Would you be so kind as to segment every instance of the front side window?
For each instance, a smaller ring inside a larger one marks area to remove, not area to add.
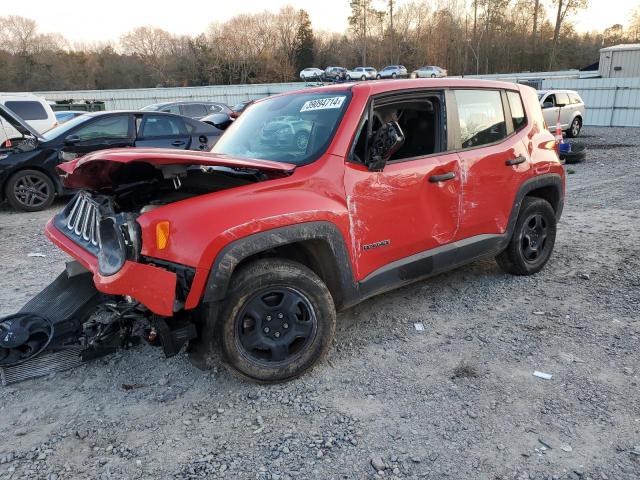
[[[319,93],[301,93],[269,98],[253,105],[233,122],[213,148],[212,153],[225,154],[246,158],[278,161],[302,165],[314,161],[328,146],[338,126],[350,100],[350,91],[334,91]]]
[[[160,111],[164,112],[171,113],[179,115],[181,114],[180,109],[178,105],[168,105],[170,106],[163,107]]]
[[[26,121],[37,120],[44,120],[48,119],[47,113],[42,104],[36,101],[8,101],[4,104],[21,118]]]
[[[145,138],[152,137],[161,137],[181,135],[185,133],[185,128],[181,118],[164,115],[149,115],[144,118],[141,129],[140,136]]]
[[[460,128],[462,147],[467,148],[490,144],[501,140],[506,137],[506,124],[501,95],[498,90],[456,90],[455,92]]]
[[[378,104],[374,103],[371,127],[369,131],[369,111],[365,116],[353,147],[352,159],[359,163],[366,163],[367,149],[380,127],[389,122],[397,122],[405,136],[405,141],[401,148],[397,150],[389,160],[391,162],[422,157],[443,151],[443,144],[441,137],[443,127],[442,103],[439,96],[425,94],[423,98],[413,99],[400,99],[392,101],[381,100]]]
[[[518,131],[527,124],[526,117],[523,105],[522,100],[519,93],[510,91],[506,93],[509,105],[511,112],[514,129],[516,131]]]
[[[78,129],[75,133],[79,138],[82,141],[97,139],[120,139],[129,137],[129,116],[111,116],[99,119],[82,128]]]

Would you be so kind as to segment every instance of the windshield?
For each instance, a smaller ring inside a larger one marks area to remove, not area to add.
[[[49,141],[63,135],[78,125],[86,121],[88,115],[81,115],[53,128],[42,134],[42,137],[46,140],[44,141]]]
[[[215,145],[212,152],[254,159],[263,159],[303,165],[316,159],[327,147],[332,138],[350,99],[350,92],[346,91],[292,94],[268,99],[254,104],[233,123]]]

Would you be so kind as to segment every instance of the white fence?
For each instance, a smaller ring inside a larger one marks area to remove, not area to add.
[[[306,83],[298,82],[294,83],[260,84],[250,85],[229,85],[194,87],[132,89],[110,90],[60,91],[46,92],[33,92],[37,95],[44,97],[48,100],[67,100],[71,99],[79,101],[92,100],[104,101],[107,110],[136,110],[154,103],[198,100],[207,101],[220,101],[227,104],[232,105],[241,101],[261,98],[278,93],[304,88]]]
[[[591,72],[565,71],[567,72],[549,72],[476,76],[466,78],[487,78],[515,82],[531,82],[543,89],[567,89],[576,90],[584,100],[587,107],[585,124],[595,126],[640,127],[640,78],[584,78],[595,74]],[[304,82],[289,83],[171,88],[157,88],[118,90],[101,90],[46,92],[36,92],[49,100],[103,100],[107,110],[124,109],[138,109],[153,103],[189,100],[217,100],[231,105],[244,100],[261,98],[274,94],[304,88]]]

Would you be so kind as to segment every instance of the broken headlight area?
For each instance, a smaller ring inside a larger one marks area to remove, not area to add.
[[[0,384],[5,385],[75,367],[87,361],[113,353],[119,349],[130,348],[145,340],[152,344],[162,346],[167,356],[175,355],[191,340],[197,336],[195,324],[187,313],[168,319],[154,315],[146,307],[126,297],[105,295],[97,291],[92,280],[92,275],[76,262],[72,262],[53,282],[31,300],[16,314],[0,319]]]
[[[61,232],[76,243],[97,257],[99,270],[102,275],[109,276],[118,272],[127,260],[137,261],[141,248],[141,237],[140,228],[136,220],[138,214],[118,211],[112,197],[102,195],[93,195],[85,191],[80,191],[64,209],[55,218],[54,223]]]

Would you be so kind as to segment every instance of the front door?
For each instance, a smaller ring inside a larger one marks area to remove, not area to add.
[[[134,136],[133,129],[133,118],[131,115],[123,114],[121,115],[102,115],[70,132],[66,139],[66,143],[61,151],[60,156],[62,160],[69,160],[93,151],[114,148],[133,147]]]
[[[350,218],[351,246],[359,280],[388,264],[451,242],[455,237],[458,227],[460,200],[460,173],[457,153],[446,153],[444,97],[441,92],[425,92],[403,97],[391,97],[375,99],[365,118],[345,173],[345,185]],[[370,172],[362,160],[367,154],[367,139],[371,140],[380,126],[389,121],[397,121],[405,136],[405,143],[393,156],[381,172]]]

